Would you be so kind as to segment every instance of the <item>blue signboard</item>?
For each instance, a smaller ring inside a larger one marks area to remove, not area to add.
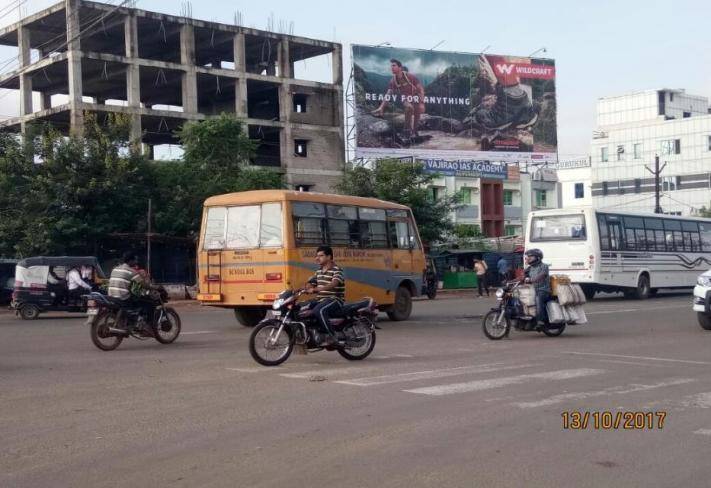
[[[425,171],[433,173],[437,173],[443,176],[455,176],[474,177],[492,179],[500,179],[505,180],[508,176],[508,165],[499,163],[494,163],[484,160],[480,161],[464,160],[421,159],[419,162],[423,163]]]

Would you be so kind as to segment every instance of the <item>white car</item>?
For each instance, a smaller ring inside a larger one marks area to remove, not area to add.
[[[700,326],[706,330],[711,330],[711,269],[698,277],[696,286],[694,289],[694,293],[693,310],[697,312],[698,321]]]

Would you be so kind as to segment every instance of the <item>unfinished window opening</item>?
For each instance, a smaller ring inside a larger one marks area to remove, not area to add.
[[[198,112],[208,115],[218,115],[221,113],[234,113],[236,104],[235,79],[198,73],[197,77],[198,93]]]
[[[255,156],[251,161],[253,165],[273,167],[281,167],[281,158],[280,153],[281,149],[280,140],[280,129],[272,127],[249,125],[249,135],[250,139],[255,140],[258,144]]]
[[[81,65],[82,71],[82,94],[87,97],[91,97],[90,103],[95,103],[104,104],[107,99],[127,101],[128,100],[126,67],[125,64],[102,61],[89,58],[84,58]]]
[[[307,112],[307,103],[308,95],[304,94],[293,94],[293,112],[302,114]]]
[[[293,65],[292,74],[293,78],[324,83],[333,83],[333,56],[330,48],[319,46],[313,46],[305,44],[290,43],[290,59]]]
[[[140,58],[177,63],[181,63],[181,51],[180,32],[181,24],[160,20],[141,17],[137,18],[138,32],[138,52]]]
[[[250,73],[271,76],[279,76],[278,67],[278,61],[279,39],[275,37],[263,36],[245,35],[245,59],[246,71]]]
[[[280,120],[279,93],[279,85],[275,83],[265,82],[253,80],[247,80],[247,94],[248,116],[250,118],[276,121]]]
[[[140,66],[140,98],[142,103],[148,108],[152,108],[158,110],[164,110],[183,111],[182,104],[182,80],[183,72],[176,70],[171,70],[153,67]]]
[[[80,9],[80,24],[83,26],[91,26],[86,28],[82,27],[84,30],[81,37],[81,48],[83,52],[106,53],[121,56],[126,56],[125,45],[125,16],[117,11],[107,15],[107,11],[99,10],[85,6]]]
[[[315,88],[291,85],[294,92],[294,110],[291,116],[291,120],[296,123],[330,126],[339,126],[341,122],[338,117],[339,112],[337,108],[340,101],[340,96],[338,90],[327,88]],[[302,96],[306,99],[306,106],[303,107],[303,111],[299,112],[297,106]]]
[[[294,139],[294,155],[298,157],[302,157],[306,158],[308,155],[308,140],[302,139]]]
[[[234,64],[234,33],[203,27],[196,27],[194,31],[195,35],[195,49],[196,65],[201,66],[222,69],[225,63],[231,64],[233,70]]]

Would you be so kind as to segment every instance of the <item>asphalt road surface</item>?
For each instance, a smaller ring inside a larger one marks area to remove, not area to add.
[[[480,315],[493,303],[493,299],[449,298],[417,302],[410,322],[394,323],[383,317],[374,354],[362,362],[349,362],[332,352],[293,356],[280,368],[262,368],[251,359],[247,347],[249,330],[237,325],[229,311],[193,306],[180,306],[184,332],[173,346],[127,339],[115,352],[103,352],[93,347],[83,317],[49,317],[28,323],[0,312],[0,487],[513,487],[710,487],[709,452],[711,437],[711,333],[701,330],[690,307],[690,292],[642,301],[605,298],[586,305],[590,324],[571,327],[558,339],[535,333],[512,333],[510,340],[489,341],[482,335]]]

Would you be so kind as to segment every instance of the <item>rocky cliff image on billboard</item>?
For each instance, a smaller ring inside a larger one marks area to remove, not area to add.
[[[555,68],[553,60],[406,49],[383,47],[352,46],[356,107],[357,155],[363,157],[408,156],[451,158],[465,157],[506,161],[537,160],[555,160],[557,140],[556,129]]]

